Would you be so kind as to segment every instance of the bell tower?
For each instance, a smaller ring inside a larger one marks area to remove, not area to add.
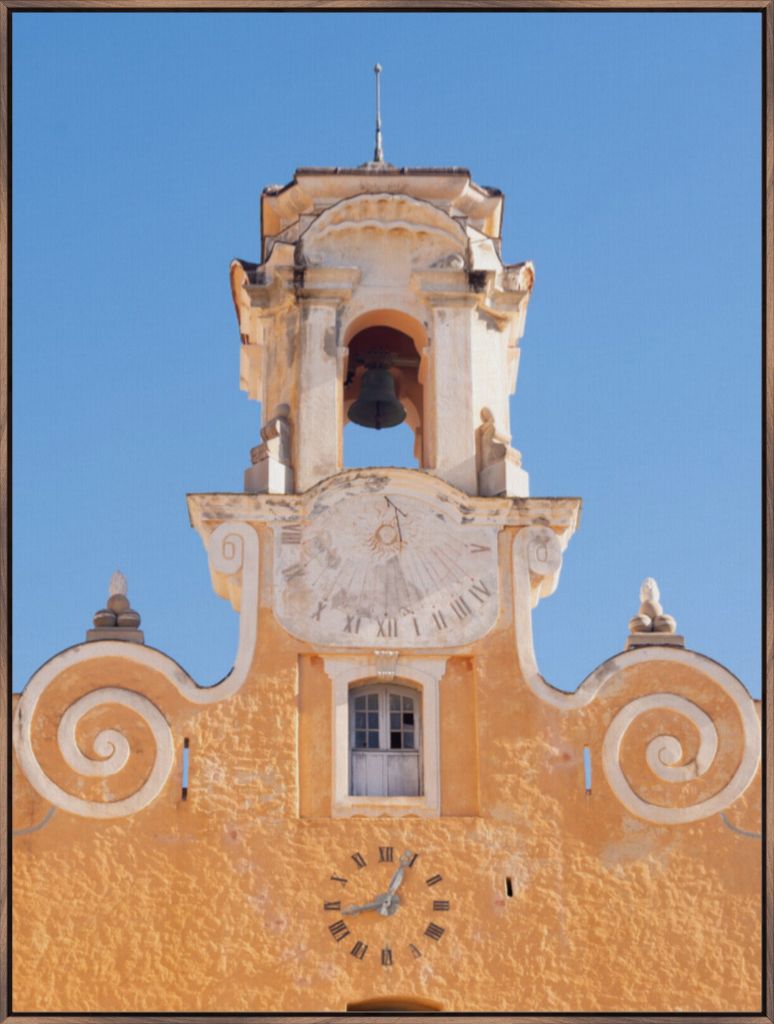
[[[530,263],[504,264],[500,256],[503,197],[498,190],[476,185],[463,167],[399,169],[379,160],[354,169],[300,168],[289,186],[265,188],[261,200],[262,262],[233,261],[230,281],[242,340],[240,375],[242,388],[263,407],[262,444],[252,450],[252,464],[245,474],[245,491],[256,493],[301,493],[343,469],[343,430],[348,418],[380,430],[406,420],[415,435],[414,452],[420,469],[449,483],[471,496],[528,496],[528,475],[511,440],[509,397],[515,392],[521,338],[535,273]]]
[[[15,704],[14,882],[17,1006],[28,1012],[330,1013],[409,1010],[459,1012],[756,1012],[760,1004],[760,707],[728,669],[688,648],[652,577],[643,582],[639,607],[621,609],[622,644],[569,693],[555,688],[538,671],[531,612],[556,589],[565,552],[580,520],[580,498],[531,496],[508,416],[534,274],[530,263],[503,264],[500,251],[503,196],[457,167],[400,169],[384,162],[379,133],[373,161],[355,169],[302,168],[290,184],[263,192],[261,263],[233,262],[230,281],[241,335],[241,386],[262,405],[263,421],[241,491],[188,494],[189,519],[204,545],[213,587],[240,615],[234,665],[219,684],[200,686],[173,657],[147,644],[120,573],[85,640],[44,661]],[[347,419],[381,431],[405,420],[413,431],[418,468],[343,466],[343,432]],[[572,645],[574,637],[557,629],[555,642]]]

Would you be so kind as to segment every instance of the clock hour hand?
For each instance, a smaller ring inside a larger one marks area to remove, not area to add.
[[[351,905],[340,912],[345,915],[352,915],[360,912],[369,910],[380,909],[382,905],[388,897],[388,894],[382,894],[372,901],[363,905]]]
[[[405,869],[412,860],[413,855],[410,851],[406,851],[401,857],[399,862],[399,866],[394,875],[389,885],[387,895],[390,896],[394,895],[401,884],[405,873]]]

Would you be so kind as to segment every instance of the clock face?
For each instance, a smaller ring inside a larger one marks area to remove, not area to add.
[[[399,963],[410,964],[435,953],[448,940],[454,904],[442,874],[430,870],[417,852],[405,851],[400,855],[392,846],[351,853],[347,864],[332,872],[326,884],[322,907],[326,928],[333,942],[355,960],[387,968]]]
[[[399,493],[353,494],[312,514],[306,521],[282,526],[275,531],[275,610],[281,624],[292,634],[316,643],[352,646],[427,647],[458,645],[479,638],[491,628],[497,616],[497,527],[461,524],[448,506]]]

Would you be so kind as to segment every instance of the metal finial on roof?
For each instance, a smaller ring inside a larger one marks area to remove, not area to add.
[[[382,143],[380,103],[380,77],[382,69],[380,64],[376,63],[374,68],[376,83],[376,129],[374,159],[375,162],[380,163],[384,162]]]

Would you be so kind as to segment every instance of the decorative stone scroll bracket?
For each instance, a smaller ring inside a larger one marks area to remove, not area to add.
[[[645,757],[650,771],[661,781],[676,784],[704,776],[715,763],[721,750],[717,724],[693,699],[669,691],[636,696],[617,708],[608,724],[602,746],[602,765],[611,790],[630,813],[657,825],[679,825],[701,820],[726,809],[745,792],[757,772],[761,750],[760,723],[754,702],[741,682],[717,662],[676,645],[636,647],[610,658],[589,675],[573,693],[562,692],[549,685],[539,672],[533,645],[531,610],[542,596],[552,593],[557,584],[563,552],[559,537],[546,526],[522,527],[514,541],[512,560],[516,644],[520,670],[527,686],[539,699],[562,711],[578,710],[590,704],[604,688],[611,688],[626,668],[648,662],[674,662],[695,669],[717,686],[732,701],[741,726],[742,742],[734,770],[719,791],[692,804],[666,806],[650,802],[638,794],[622,768],[622,747],[629,727],[644,714],[659,711],[680,715],[698,733],[698,750],[690,761],[684,762],[683,745],[678,737],[659,732],[648,740]]]
[[[66,790],[45,772],[32,745],[35,714],[42,697],[67,668],[102,658],[113,657],[139,664],[162,674],[179,694],[194,705],[209,705],[234,696],[244,684],[253,658],[257,638],[259,545],[257,533],[248,523],[230,522],[218,526],[210,536],[207,549],[211,571],[228,581],[233,603],[240,611],[239,642],[234,668],[220,683],[206,688],[196,683],[177,663],[161,652],[143,645],[115,640],[93,641],[67,649],[50,660],[33,675],[19,699],[13,722],[13,741],[20,767],[34,789],[52,805],[82,817],[112,819],[133,814],[148,806],[163,790],[175,762],[175,746],[170,725],[162,710],[146,696],[131,689],[106,685],[85,693],[63,710],[55,740],[65,764],[82,776],[106,779],[119,774],[132,756],[129,742],[119,726],[99,732],[93,742],[93,752],[87,755],[79,747],[77,733],[82,720],[93,710],[104,705],[118,705],[143,721],[152,734],[154,747],[152,768],[140,787],[124,799],[103,802],[85,799]]]

